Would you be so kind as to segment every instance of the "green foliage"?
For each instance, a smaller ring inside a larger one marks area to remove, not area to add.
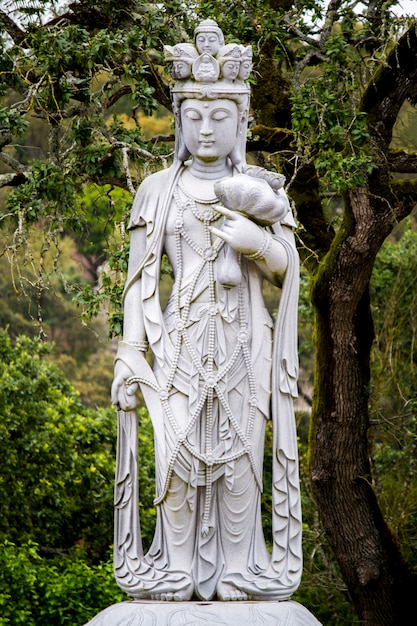
[[[392,240],[385,243],[380,252],[376,261],[371,283],[372,306],[374,315],[376,340],[374,345],[373,366],[375,374],[375,398],[381,398],[384,403],[379,410],[384,411],[384,407],[394,414],[400,415],[402,409],[414,398],[417,381],[417,356],[415,338],[417,334],[416,298],[417,300],[415,265],[417,250],[417,234],[407,222],[398,242]]]
[[[89,565],[82,557],[82,553],[75,552],[70,555],[48,560],[40,555],[38,546],[34,543],[30,542],[19,547],[8,541],[0,543],[0,626],[39,626],[52,623],[57,626],[71,626],[84,624],[101,610],[112,604],[126,599],[123,593],[118,589],[114,580],[111,560],[95,565]]]
[[[77,205],[82,215],[78,225],[78,232],[75,236],[79,252],[99,259],[103,262],[108,242],[112,241],[115,235],[115,224],[121,224],[127,213],[132,203],[132,195],[119,187],[90,185],[83,188],[82,194],[77,197]]]
[[[20,336],[14,345],[3,331],[0,335],[0,402],[2,417],[0,424],[0,452],[2,459],[0,492],[0,624],[83,624],[108,605],[126,599],[115,583],[109,554],[113,535],[113,489],[115,462],[116,416],[113,408],[93,411],[82,405],[77,393],[50,359],[50,345]],[[147,410],[140,408],[139,412],[139,477],[141,496],[141,522],[144,547],[149,548],[155,527],[153,433]]]
[[[382,510],[392,530],[403,547],[405,556],[412,567],[417,570],[416,548],[417,524],[417,487],[415,479],[415,470],[417,455],[417,404],[415,400],[415,390],[417,386],[417,351],[415,339],[417,335],[417,300],[415,262],[417,251],[417,233],[407,221],[398,241],[392,240],[385,243],[378,256],[374,269],[371,286],[376,338],[374,345],[372,362],[373,374],[373,386],[371,390],[372,424],[372,438],[374,450],[374,479]]]
[[[9,224],[9,244],[24,251],[28,241],[41,222],[45,235],[44,258],[51,256],[51,250],[58,250],[62,233],[70,234],[79,242],[80,253],[88,254],[95,268],[106,260],[106,247],[112,245],[114,222],[120,224],[127,219],[134,190],[133,180],[140,175],[149,158],[160,164],[159,155],[166,148],[160,144],[155,146],[144,139],[139,124],[126,128],[115,115],[115,107],[121,99],[129,100],[134,121],[136,108],[149,115],[155,108],[154,87],[149,84],[148,52],[149,46],[161,47],[160,33],[166,34],[166,16],[153,4],[143,7],[143,22],[135,24],[134,12],[138,3],[130,2],[121,10],[102,2],[99,7],[85,1],[78,6],[79,11],[85,11],[86,23],[81,25],[71,20],[42,25],[42,11],[26,12],[34,3],[13,3],[18,12],[23,10],[28,31],[22,46],[4,38],[0,53],[0,95],[7,95],[0,105],[0,128],[8,146],[5,162],[12,167],[21,160],[25,172],[18,184],[7,195],[7,210],[0,223],[3,227]],[[14,137],[24,132],[29,125],[40,127],[43,137],[39,141],[46,158],[34,160],[29,157],[33,151],[12,143]],[[50,288],[49,277],[39,265],[36,289]],[[103,278],[101,290],[113,287],[113,278],[107,281]],[[119,332],[120,322],[119,318],[109,324]],[[60,269],[59,255],[55,255],[55,269]],[[93,183],[98,183],[97,192],[93,192]]]
[[[292,98],[293,112],[293,129],[296,134],[299,151],[307,160],[312,159],[318,172],[323,190],[330,187],[342,193],[350,188],[357,188],[363,184],[366,176],[373,170],[373,157],[369,147],[369,136],[366,117],[358,108],[358,101],[361,91],[360,83],[362,76],[358,73],[359,57],[355,49],[348,45],[343,32],[334,34],[327,39],[325,50],[325,61],[319,69],[310,71],[303,82],[297,86]]]
[[[113,514],[112,510],[116,428],[114,409],[92,411],[82,406],[75,390],[66,380],[61,372],[46,358],[51,346],[21,337],[14,346],[5,332],[0,335],[1,376],[0,401],[2,416],[0,426],[0,443],[2,463],[2,475],[0,483],[0,536],[16,542],[31,540],[37,542],[48,553],[69,549],[77,543],[84,545],[90,557],[101,558],[107,553],[112,532]]]
[[[18,136],[24,133],[30,123],[24,118],[16,111],[11,110],[9,107],[0,106],[0,133],[9,133],[13,136]]]
[[[83,319],[86,322],[99,315],[103,308],[107,310],[109,330],[109,338],[121,336],[123,325],[122,300],[123,291],[127,273],[127,267],[129,252],[129,245],[124,241],[121,245],[113,248],[109,257],[106,265],[100,275],[100,283],[98,288],[88,282],[83,284],[75,297],[75,301],[83,310]]]
[[[156,110],[158,102],[168,107],[167,73],[163,68],[162,45],[189,39],[198,20],[209,15],[217,20],[228,40],[236,39],[253,45],[255,65],[264,57],[270,58],[288,92],[282,95],[289,127],[294,134],[292,158],[285,153],[285,159],[314,164],[323,191],[333,190],[340,192],[362,185],[374,166],[366,119],[360,108],[364,87],[375,70],[384,65],[390,43],[399,31],[400,24],[383,16],[380,21],[356,15],[350,3],[344,3],[331,29],[324,26],[320,41],[318,36],[326,11],[316,0],[263,2],[252,0],[243,6],[234,3],[225,11],[223,2],[210,0],[192,2],[185,13],[181,2],[149,3],[131,0],[122,7],[82,0],[69,8],[67,19],[46,21],[47,8],[62,12],[53,2],[43,3],[33,11],[34,2],[10,2],[29,32],[21,44],[4,38],[0,61],[4,70],[0,77],[0,94],[5,94],[0,111],[0,127],[7,137],[7,153],[27,167],[22,182],[8,193],[8,214],[1,223],[12,222],[12,231],[20,233],[13,245],[22,245],[41,221],[49,246],[58,245],[62,232],[71,234],[79,243],[81,253],[89,255],[96,267],[106,261],[111,267],[115,240],[123,239],[123,226],[128,217],[132,194],[143,176],[169,161],[172,147],[150,139],[141,126],[141,119]],[[124,274],[109,268],[110,277],[103,278],[98,289],[91,285],[81,288],[78,298],[85,317],[98,314],[104,302],[109,302],[110,336],[119,335],[122,319],[115,303],[121,292],[116,283],[124,280]],[[43,124],[42,148],[46,158],[33,160],[29,150],[12,143],[12,138],[29,126],[28,141],[34,125],[38,125]],[[47,282],[47,277],[39,271],[38,288]],[[92,198],[92,189],[99,189],[99,198]]]
[[[105,336],[104,325],[101,320],[96,320],[88,326],[82,326],[80,312],[72,300],[75,290],[80,283],[84,282],[81,265],[77,260],[86,260],[78,254],[74,241],[68,237],[60,238],[59,249],[47,245],[47,241],[43,241],[39,230],[36,238],[17,248],[14,246],[6,247],[4,255],[0,257],[0,328],[9,328],[10,335],[15,338],[20,334],[43,337],[56,342],[55,354],[69,354],[79,363],[83,362],[88,356],[96,351],[97,336]],[[45,277],[44,285],[38,285],[37,274],[40,266]],[[55,259],[56,255],[60,255],[61,265],[60,271],[56,272]],[[45,251],[49,252],[49,256],[45,255]]]

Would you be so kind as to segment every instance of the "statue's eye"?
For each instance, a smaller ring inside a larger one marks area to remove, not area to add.
[[[216,121],[223,121],[223,120],[228,118],[229,117],[229,113],[227,111],[223,110],[216,110],[218,111],[214,111],[212,115],[212,119]]]
[[[197,110],[191,109],[189,109],[184,112],[186,118],[191,120],[196,121],[201,120],[201,116],[199,112]]]

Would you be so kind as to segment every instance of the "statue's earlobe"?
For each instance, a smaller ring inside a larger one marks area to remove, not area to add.
[[[178,143],[177,158],[182,162],[186,161],[191,155],[186,146],[183,140],[179,140]]]
[[[246,139],[247,117],[244,112],[242,113],[238,125],[237,132],[236,141],[232,151],[229,155],[229,157],[233,165],[240,171],[246,162]]]
[[[240,171],[245,162],[245,158],[242,156],[241,145],[240,147],[240,142],[237,141],[233,149],[229,155],[228,156],[232,163],[237,169],[239,171]]]

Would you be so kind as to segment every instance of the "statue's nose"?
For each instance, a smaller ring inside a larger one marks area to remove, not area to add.
[[[212,133],[212,129],[211,127],[210,120],[208,119],[204,119],[200,131],[201,135],[205,135],[204,136],[213,134]]]

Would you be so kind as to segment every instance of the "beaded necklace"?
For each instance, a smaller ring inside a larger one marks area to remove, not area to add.
[[[165,387],[157,389],[167,417],[176,436],[176,442],[169,461],[163,490],[155,501],[155,506],[163,501],[167,492],[178,454],[183,446],[196,458],[204,464],[206,490],[202,523],[202,536],[208,535],[213,481],[213,467],[235,461],[244,455],[248,456],[255,479],[261,490],[262,480],[258,473],[250,444],[257,405],[255,377],[248,342],[248,329],[242,284],[238,286],[240,328],[233,353],[220,370],[215,369],[216,327],[216,317],[219,313],[216,298],[215,261],[224,242],[218,238],[213,243],[210,228],[211,223],[221,215],[209,206],[218,203],[218,199],[197,201],[181,187],[176,186],[173,194],[177,212],[175,220],[176,278],[175,303],[175,326],[177,333],[174,354]],[[183,345],[185,346],[191,360],[204,384],[195,411],[191,416],[184,431],[180,428],[169,404],[169,396],[173,386]],[[246,431],[242,431],[237,417],[233,413],[226,397],[218,384],[233,367],[242,353],[250,389],[249,414]],[[204,365],[188,332],[190,309],[198,283],[205,268],[207,268],[209,302],[208,307],[208,347]],[[213,444],[212,435],[214,419],[214,401],[216,397],[241,443],[240,450],[218,458],[213,455]],[[181,302],[182,283],[184,274],[183,241],[201,258],[192,281],[188,287],[185,302]],[[206,408],[205,439],[205,451],[200,453],[186,438],[192,431],[204,408]],[[204,234],[204,247],[200,246],[185,228],[184,214],[188,209],[203,224]],[[196,204],[205,205],[205,209],[200,209]]]

